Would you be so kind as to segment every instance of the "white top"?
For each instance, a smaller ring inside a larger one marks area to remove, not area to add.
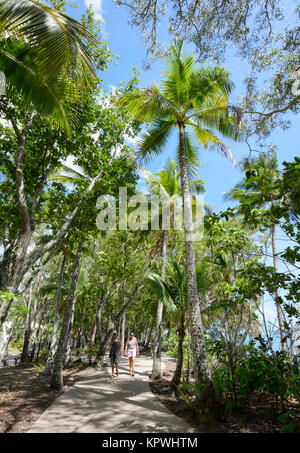
[[[128,349],[136,349],[136,341],[134,337],[133,339],[128,341]]]

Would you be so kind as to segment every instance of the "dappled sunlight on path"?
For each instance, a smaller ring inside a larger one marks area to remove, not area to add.
[[[28,432],[33,433],[86,433],[90,432],[107,433],[157,433],[194,432],[194,430],[183,421],[167,410],[154,396],[150,389],[148,380],[151,373],[152,360],[138,357],[136,361],[135,377],[129,375],[128,361],[125,357],[120,359],[119,376],[111,378],[111,366],[106,366],[87,377],[65,392],[49,407],[31,428]],[[108,358],[104,361],[108,364]]]

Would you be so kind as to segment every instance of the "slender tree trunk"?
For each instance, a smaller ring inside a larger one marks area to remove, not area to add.
[[[69,367],[71,362],[71,355],[72,335],[72,331],[74,320],[75,307],[76,301],[76,297],[74,297],[73,300],[71,315],[70,323],[69,328],[69,332],[68,336],[66,352],[65,359],[64,363],[66,367]]]
[[[5,321],[2,326],[2,340],[0,340],[0,344],[1,348],[0,347],[1,357],[1,361],[0,363],[3,362],[3,365],[6,366],[8,355],[8,346],[7,342],[8,338],[7,329],[7,325]],[[1,344],[2,342],[2,346]]]
[[[181,316],[179,331],[178,332],[178,341],[177,358],[177,362],[175,371],[170,385],[170,392],[173,393],[178,394],[178,387],[180,383],[181,376],[183,364],[183,344],[185,335],[184,322],[184,315]]]
[[[24,339],[21,357],[21,361],[20,359],[22,365],[27,365],[29,362],[29,356],[30,340],[32,332],[32,284],[29,291],[29,293],[28,310],[26,320],[26,326],[24,335]]]
[[[90,341],[89,345],[91,348],[94,347],[95,343],[97,328],[97,324],[96,320],[95,320],[92,325],[92,327],[90,337]]]
[[[161,345],[162,337],[161,339],[163,308],[163,301],[159,300],[157,305],[156,328],[153,349],[153,361],[152,374],[152,378],[159,379],[162,377],[161,356]],[[163,260],[165,260],[167,256],[168,231],[168,230],[163,230],[163,239],[162,256]],[[161,274],[162,279],[165,280],[166,271],[165,262],[163,261],[162,267]]]
[[[97,312],[97,335],[99,343],[101,344],[103,340],[104,335],[103,331],[102,320],[102,306],[100,306]]]
[[[167,332],[167,338],[171,337],[170,336],[171,330],[171,322],[169,319],[167,326],[168,331]]]
[[[276,307],[278,320],[280,336],[281,340],[282,350],[288,353],[288,348],[287,335],[286,330],[284,324],[284,315],[281,304],[279,302],[277,298],[280,298],[280,290],[278,286],[276,288],[276,299],[275,303]],[[276,272],[278,272],[278,268],[277,247],[277,240],[276,235],[277,237],[276,225],[274,224],[273,223],[271,231],[272,237],[272,250],[274,267]]]
[[[192,212],[188,173],[187,160],[185,144],[185,129],[183,124],[179,124],[179,130],[180,152],[180,174],[183,198],[185,243],[186,253],[187,287],[188,313],[194,364],[194,372],[196,384],[196,400],[200,410],[203,411],[213,404],[213,396],[211,374],[207,355],[202,322],[196,275],[195,253],[193,238]]]
[[[53,370],[54,357],[56,350],[57,336],[59,320],[59,312],[61,299],[62,287],[64,272],[66,261],[66,253],[64,252],[61,266],[60,271],[59,281],[57,293],[54,320],[53,329],[51,338],[50,351],[45,367],[44,372],[45,375],[51,375]]]
[[[191,355],[190,340],[190,336],[188,332],[188,360],[187,369],[186,382],[189,383],[190,381],[191,376],[192,360]]]
[[[154,328],[154,322],[155,322],[153,319],[151,326],[149,330],[148,336],[146,340],[146,348],[149,348],[149,344],[151,340],[153,328]]]
[[[9,332],[7,332],[7,330],[6,323],[3,324],[3,338],[2,355],[0,361],[0,363],[3,362],[3,364],[6,364],[8,360],[9,343],[10,343],[13,336],[14,331],[17,323],[17,321],[15,320],[10,328]]]
[[[123,266],[124,278],[122,287],[123,293],[123,306],[125,306],[126,302],[126,281],[125,277],[126,273],[126,256],[127,246],[125,242],[123,245]],[[126,311],[122,314],[121,323],[121,355],[125,349],[125,333],[126,315]]]
[[[60,390],[63,386],[63,364],[66,352],[71,317],[74,298],[80,267],[80,262],[82,247],[82,242],[78,245],[74,269],[72,275],[70,289],[66,305],[62,324],[60,336],[57,349],[55,356],[52,376],[51,381],[51,387]]]
[[[30,357],[30,358],[31,363],[34,359],[36,348],[37,344],[38,344],[41,327],[43,321],[48,308],[49,300],[47,299],[44,303],[44,305],[39,321],[37,329],[35,335],[35,339],[32,347],[32,351]]]
[[[122,316],[121,331],[121,353],[125,352],[124,351],[125,345],[125,334],[126,316],[126,312],[124,312]]]
[[[0,264],[0,290],[4,290],[6,288],[9,276],[9,272],[11,261],[12,249],[12,245],[9,239],[9,232],[7,227],[4,232],[2,241],[3,247],[3,255],[2,260]]]
[[[24,160],[26,138],[31,126],[36,113],[34,112],[30,115],[25,126],[22,131],[19,130],[17,123],[8,110],[1,106],[1,108],[12,125],[16,135],[18,143],[16,161],[16,181],[18,202],[19,210],[22,222],[22,232],[14,249],[14,258],[10,269],[8,281],[3,290],[9,293],[17,294],[21,283],[26,273],[33,267],[36,262],[60,243],[64,238],[73,220],[82,206],[86,198],[92,191],[95,185],[104,173],[101,171],[95,176],[82,194],[80,199],[77,203],[72,212],[66,215],[63,225],[57,233],[43,246],[38,246],[28,254],[28,248],[35,228],[34,223],[34,216],[40,200],[41,195],[51,168],[50,163],[46,168],[41,182],[36,188],[30,209],[28,208],[25,190],[23,166]],[[13,298],[6,304],[2,304],[0,308],[0,328],[6,319],[13,300]]]

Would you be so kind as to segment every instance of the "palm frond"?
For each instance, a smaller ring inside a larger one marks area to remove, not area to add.
[[[181,195],[181,189],[179,180],[180,176],[180,174],[176,169],[175,162],[169,158],[163,168],[159,171],[158,176],[161,183],[168,193],[170,197],[175,197],[179,195]]]
[[[204,194],[206,191],[204,184],[204,181],[201,179],[194,179],[196,180],[192,180],[189,184],[190,189],[191,193],[200,194]]]
[[[87,48],[89,42],[93,41],[93,38],[87,29],[77,21],[58,11],[37,1],[31,0],[0,0],[0,38],[4,40],[8,38],[14,41],[21,41],[30,43],[30,48],[27,52],[33,49],[35,53],[34,63],[39,66],[40,74],[48,79],[56,78],[57,74],[64,70],[76,67],[77,72],[80,68],[82,74],[87,74],[87,71],[95,75],[95,71]]]
[[[59,167],[53,172],[49,175],[49,179],[55,181],[57,181],[63,184],[67,183],[71,184],[74,183],[74,179],[77,178],[83,178],[87,180],[91,180],[92,179],[88,176],[82,173],[77,171],[73,168],[71,168],[71,167],[61,163]]]
[[[168,311],[172,312],[176,312],[177,308],[173,301],[169,291],[168,285],[166,283],[161,277],[161,276],[153,272],[148,272],[146,275],[146,279],[152,291],[162,300],[166,307]]]
[[[161,93],[158,86],[154,85],[153,87],[140,90],[127,94],[116,100],[115,105],[119,106],[124,113],[130,115],[140,122],[150,122],[158,118],[174,117],[176,109],[172,101]]]
[[[203,68],[198,68],[191,75],[190,90],[189,94],[190,98],[185,107],[186,113],[191,109],[197,112],[198,109],[202,109],[209,102],[213,105],[215,98],[221,95],[226,96],[230,93],[234,86],[233,82],[229,78],[229,73],[220,67],[210,68],[201,67]]]
[[[251,190],[239,189],[236,185],[231,191],[224,194],[224,200],[227,201],[239,201],[243,200],[244,202],[248,199],[250,200],[254,200],[255,198],[260,196],[260,192],[256,192]]]
[[[170,55],[166,58],[167,66],[164,76],[164,80],[162,84],[166,96],[173,101],[177,108],[185,105],[189,97],[190,81],[194,66],[195,57],[191,54],[186,56],[182,54],[182,42],[178,45],[174,45],[172,46]]]
[[[5,74],[6,84],[6,96],[11,100],[20,104],[27,110],[31,111],[35,110],[41,114],[50,118],[52,122],[63,128],[70,134],[70,131],[77,121],[78,111],[76,107],[82,93],[83,87],[87,87],[91,75],[96,76],[90,56],[87,50],[87,46],[93,39],[89,32],[80,23],[57,11],[34,0],[0,0],[0,70]]]
[[[211,130],[201,127],[194,123],[194,133],[197,140],[204,148],[210,150],[215,150],[220,152],[227,158],[231,161],[234,167],[236,167],[236,163],[234,158],[230,150],[227,145],[218,138]]]
[[[5,74],[6,84],[5,96],[9,99],[21,105],[24,109],[29,111],[36,110],[42,115],[50,117],[53,122],[69,132],[73,124],[76,124],[77,118],[75,110],[71,108],[71,102],[79,97],[75,87],[67,77],[59,77],[55,80],[51,80],[45,81],[38,72],[38,68],[35,68],[29,55],[23,55],[21,64],[20,59],[11,57],[11,49],[14,48],[17,56],[23,54],[24,46],[10,42],[6,42],[5,46],[0,49],[0,70]]]
[[[140,171],[150,189],[151,193],[157,195],[162,195],[166,198],[169,198],[169,194],[167,189],[160,179],[157,178],[152,172],[144,168],[140,170]]]
[[[137,160],[142,162],[146,162],[152,159],[157,156],[163,152],[163,148],[168,140],[171,130],[174,125],[174,121],[167,121],[160,119],[156,119],[153,123],[152,127],[147,130],[142,136],[137,139],[136,144],[137,142],[138,153]]]

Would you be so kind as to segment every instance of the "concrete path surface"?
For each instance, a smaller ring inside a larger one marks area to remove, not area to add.
[[[150,388],[148,379],[151,373],[152,360],[142,357],[137,357],[134,377],[129,375],[128,359],[121,357],[119,368],[119,376],[111,379],[111,366],[106,366],[80,381],[57,398],[32,426],[28,433],[192,433],[196,431],[182,420],[173,414],[155,398]]]

